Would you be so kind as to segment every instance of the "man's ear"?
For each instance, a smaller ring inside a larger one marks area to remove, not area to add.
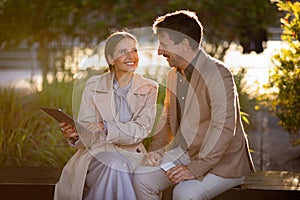
[[[181,43],[182,43],[182,50],[186,51],[187,50],[191,48],[190,41],[189,40],[185,38],[186,39],[183,39]]]

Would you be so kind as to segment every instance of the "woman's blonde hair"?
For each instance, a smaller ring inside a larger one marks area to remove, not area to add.
[[[113,57],[113,54],[117,45],[122,39],[127,38],[134,40],[137,44],[137,40],[135,36],[130,33],[129,33],[125,31],[119,31],[112,34],[107,38],[105,46],[105,52],[104,50],[105,56],[106,62],[107,62],[109,66],[109,70],[112,71],[113,71],[114,67],[110,62],[108,58],[109,56]]]

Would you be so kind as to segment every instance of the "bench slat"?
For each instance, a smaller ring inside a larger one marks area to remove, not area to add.
[[[56,168],[50,168],[28,167],[11,167],[13,168],[8,167],[10,168],[0,168],[0,185],[16,185],[20,184],[27,185],[53,185],[57,182],[61,172],[61,170]]]
[[[250,189],[271,190],[275,190],[300,191],[300,172],[275,171],[259,171],[254,174],[247,176],[244,182],[241,186],[242,188],[246,189]]]
[[[270,199],[275,200],[300,199],[300,172],[272,171],[258,171],[257,173],[247,176],[244,182],[240,187],[236,187],[229,190],[218,196],[213,200],[226,200],[230,199],[239,200],[261,200]],[[29,199],[33,200],[38,199],[51,200],[53,197],[55,183],[58,181],[61,173],[61,169],[52,168],[28,167],[20,167],[6,168],[0,167],[0,199],[4,199],[13,200],[22,198],[23,199]],[[164,200],[171,199],[172,192],[170,189],[167,193],[166,190],[162,195]]]
[[[11,200],[29,199],[32,200],[53,200],[54,191],[54,187],[60,176],[61,169],[51,168],[29,167],[0,167],[0,199]]]

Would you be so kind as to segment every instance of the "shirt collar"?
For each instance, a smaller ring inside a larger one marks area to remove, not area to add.
[[[197,54],[196,55],[193,59],[189,64],[185,70],[184,69],[184,74],[186,78],[186,80],[190,81],[191,79],[192,73],[195,65],[199,57],[201,50],[198,50]],[[177,72],[181,73],[181,72],[177,67]]]
[[[115,90],[119,90],[128,92],[128,91],[130,88],[132,84],[132,78],[127,85],[123,88],[120,88],[118,81],[117,81],[115,76],[114,75],[113,82],[113,87]]]

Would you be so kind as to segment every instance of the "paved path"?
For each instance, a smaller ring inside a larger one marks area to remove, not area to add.
[[[255,151],[252,153],[254,162],[257,170],[269,170],[292,171],[296,171],[300,172],[300,145],[296,146],[292,146],[290,143],[290,135],[281,127],[277,124],[278,120],[274,117],[269,114],[256,113],[252,118],[252,123],[257,126],[247,132],[251,149]]]

